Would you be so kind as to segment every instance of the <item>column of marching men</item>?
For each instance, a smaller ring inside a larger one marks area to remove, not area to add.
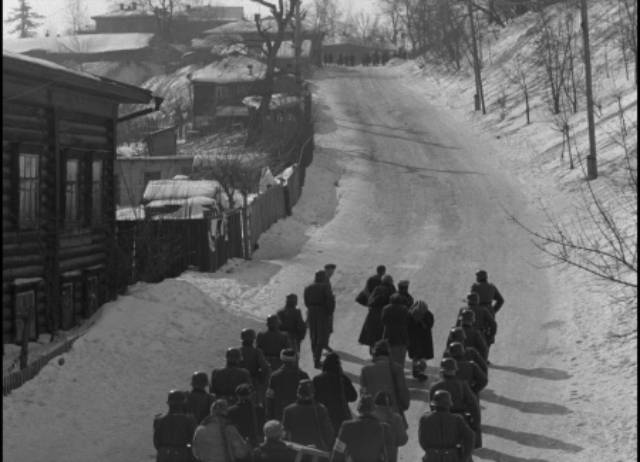
[[[363,366],[360,375],[360,397],[348,375],[342,371],[340,355],[329,347],[336,301],[329,281],[337,265],[328,264],[303,291],[308,318],[304,321],[296,294],[287,295],[284,308],[267,318],[265,331],[257,333],[249,328],[240,332],[240,346],[227,349],[225,367],[212,370],[212,375],[199,371],[192,375],[190,391],[170,390],[168,397],[169,412],[155,417],[153,439],[158,462],[281,462],[313,460],[313,454],[329,454],[330,461],[375,462],[396,462],[399,447],[407,443],[409,425],[404,415],[411,403],[404,370],[407,352],[412,362],[412,375],[419,383],[428,381],[426,361],[434,358],[432,336],[434,317],[424,300],[415,301],[408,291],[409,281],[399,281],[397,290],[382,264],[367,281],[355,301],[368,308],[358,341],[370,349],[371,363]],[[486,271],[480,270],[467,298],[467,305],[458,311],[455,324],[449,332],[439,371],[440,379],[429,388],[430,410],[419,419],[417,431],[425,462],[469,462],[474,449],[482,447],[479,393],[488,383],[489,348],[494,343],[497,327],[495,315],[505,302],[496,287],[488,281]],[[314,366],[321,371],[312,378],[298,366],[300,344],[309,333]],[[348,403],[357,401],[357,417],[352,414]]]

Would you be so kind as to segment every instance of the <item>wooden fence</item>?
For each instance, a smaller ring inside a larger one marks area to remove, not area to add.
[[[267,230],[273,223],[287,215],[285,204],[285,188],[280,185],[274,185],[267,189],[266,191],[255,198],[248,208],[248,219],[249,231],[248,233],[251,250],[255,249],[258,240],[261,234]]]

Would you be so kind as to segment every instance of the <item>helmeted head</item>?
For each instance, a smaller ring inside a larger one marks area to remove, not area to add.
[[[315,273],[314,280],[315,283],[323,283],[327,281],[327,276],[324,270],[320,270]]]
[[[449,342],[460,342],[464,343],[466,340],[466,335],[464,331],[461,327],[455,327],[450,330],[449,337]]]
[[[229,404],[228,404],[227,400],[223,399],[218,399],[213,402],[210,408],[210,416],[217,416],[226,417],[228,413]]]
[[[382,284],[391,285],[393,285],[393,279],[391,275],[387,274],[386,274],[382,276],[381,280]]]
[[[373,398],[367,394],[363,394],[360,399],[357,406],[357,410],[360,415],[371,414],[375,410],[375,406]]]
[[[436,410],[449,410],[453,405],[453,404],[450,392],[446,390],[437,390],[431,398],[430,402],[430,406]]]
[[[269,330],[274,330],[278,329],[280,325],[280,321],[277,315],[276,314],[272,314],[268,316],[266,320],[267,326]]]
[[[235,366],[239,365],[242,360],[242,354],[240,349],[236,348],[228,348],[225,355],[227,364],[229,366]]]
[[[191,382],[192,388],[202,390],[206,388],[208,384],[208,376],[206,372],[201,371],[197,371],[192,374]]]
[[[376,274],[381,277],[386,273],[386,269],[385,265],[378,265],[376,269]]]
[[[238,385],[235,390],[236,397],[240,400],[245,400],[250,399],[254,391],[253,387],[251,384],[247,383],[243,383],[239,385]]]
[[[297,389],[297,397],[302,400],[310,400],[314,398],[315,392],[312,380],[304,379],[299,381]]]
[[[472,292],[467,295],[467,301],[468,305],[472,306],[473,305],[478,305],[479,303],[479,294],[475,292]]]
[[[255,341],[256,337],[256,333],[255,330],[248,328],[243,328],[241,332],[241,341],[245,344],[251,344]]]
[[[443,376],[447,377],[451,377],[456,375],[458,369],[457,365],[457,361],[453,358],[442,358],[440,365],[440,372]]]
[[[277,440],[282,439],[284,433],[284,429],[281,423],[277,420],[269,420],[264,424],[263,429],[264,434],[266,439],[273,440]]]
[[[465,348],[462,342],[453,342],[449,344],[448,348],[449,354],[450,352],[451,357],[457,360],[463,358],[465,353]]]
[[[295,350],[290,348],[286,348],[288,349],[283,349],[280,354],[280,358],[283,363],[292,365],[297,363],[297,358],[298,360],[297,354]]]
[[[475,322],[475,314],[472,310],[466,309],[461,312],[460,317],[460,321],[462,326],[473,326]]]
[[[291,293],[286,296],[286,298],[285,303],[287,307],[296,307],[298,302],[298,297],[295,293]]]
[[[398,288],[399,292],[407,293],[408,292],[409,282],[408,280],[402,280],[398,282]]]
[[[476,274],[476,278],[477,282],[486,282],[488,279],[488,275],[487,271],[480,269],[482,270],[477,271]]]
[[[334,352],[331,352],[326,355],[322,365],[322,370],[325,372],[332,372],[339,373],[341,370],[341,362],[340,358],[338,354]]]
[[[389,299],[389,303],[395,305],[402,305],[404,301],[404,299],[401,294],[397,293],[395,293],[391,295]]]
[[[385,340],[380,340],[375,343],[375,344],[373,348],[373,357],[389,356],[389,345],[387,341]]]
[[[168,394],[167,403],[171,409],[180,408],[185,404],[186,396],[182,391],[173,389]]]
[[[388,391],[384,390],[380,390],[375,396],[374,400],[374,404],[378,406],[391,407],[392,403],[391,396]]]

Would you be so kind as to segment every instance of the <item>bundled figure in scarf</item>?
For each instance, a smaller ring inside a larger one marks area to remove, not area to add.
[[[428,378],[426,374],[427,360],[434,358],[434,352],[432,334],[432,330],[434,323],[434,316],[424,301],[420,300],[410,308],[409,315],[408,329],[409,337],[409,345],[408,350],[409,356],[412,361],[412,369],[413,377],[419,380],[423,381]]]
[[[375,344],[378,340],[382,339],[384,327],[382,320],[382,311],[385,306],[389,304],[390,298],[396,291],[392,277],[386,274],[382,277],[381,284],[375,287],[368,300],[368,305],[369,309],[358,339],[360,344],[367,345],[372,349]]]

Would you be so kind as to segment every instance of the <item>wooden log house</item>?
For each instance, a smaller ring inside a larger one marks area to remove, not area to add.
[[[105,301],[115,298],[115,276],[117,260],[114,190],[114,167],[119,104],[147,104],[154,98],[150,92],[137,87],[66,68],[48,61],[3,51],[3,291],[2,308],[3,344],[21,342],[24,331],[31,340],[43,333],[53,333],[60,329],[69,329],[91,314]]]

